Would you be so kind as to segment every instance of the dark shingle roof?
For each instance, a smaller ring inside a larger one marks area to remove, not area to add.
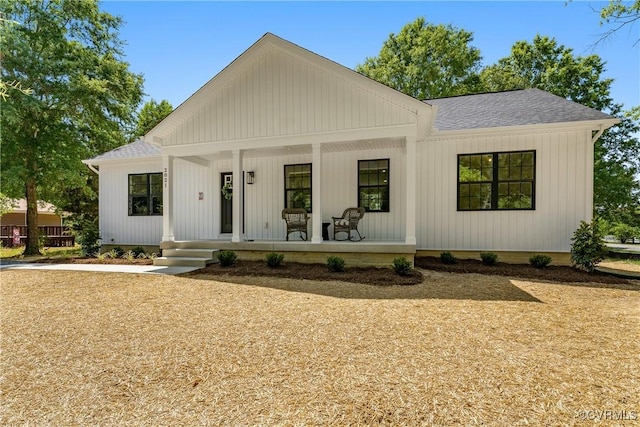
[[[435,125],[438,130],[443,131],[488,128],[512,126],[602,120],[610,120],[614,117],[538,89],[526,89],[513,91],[470,95],[430,100],[424,101],[438,108]]]
[[[104,160],[128,159],[135,158],[160,156],[160,148],[156,146],[139,139],[129,144],[120,147],[87,160],[90,163],[98,163]]]

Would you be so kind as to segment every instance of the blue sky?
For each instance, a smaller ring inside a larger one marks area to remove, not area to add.
[[[350,68],[377,54],[390,33],[398,33],[405,24],[420,16],[435,24],[448,24],[474,33],[473,45],[481,51],[486,66],[509,54],[512,45],[519,40],[532,41],[536,34],[554,37],[559,43],[572,48],[577,55],[597,54],[606,61],[606,77],[613,78],[612,93],[614,100],[625,105],[627,109],[640,104],[640,44],[633,45],[640,37],[640,24],[628,30],[624,28],[612,37],[595,45],[606,28],[599,26],[598,10],[608,2],[573,1],[567,4],[563,1],[542,1],[526,2],[488,1],[338,2],[306,2],[122,1],[103,1],[102,9],[122,17],[125,23],[119,35],[126,41],[125,54],[131,70],[144,75],[147,99],[168,100],[175,108],[266,33],[270,32]]]

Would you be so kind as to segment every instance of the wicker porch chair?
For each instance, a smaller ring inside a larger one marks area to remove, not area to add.
[[[286,224],[286,240],[289,241],[289,234],[293,232],[298,231],[302,239],[306,241],[308,236],[307,231],[307,225],[309,220],[309,216],[306,210],[301,208],[285,208],[282,212],[282,217]]]
[[[360,241],[365,238],[359,233],[358,226],[359,222],[363,217],[365,213],[365,209],[361,207],[357,208],[347,208],[343,213],[342,217],[332,217],[332,221],[334,230],[334,240],[340,240]],[[344,239],[339,239],[335,236],[341,232],[347,233],[347,237]],[[352,231],[357,232],[358,239],[355,240],[352,235]]]

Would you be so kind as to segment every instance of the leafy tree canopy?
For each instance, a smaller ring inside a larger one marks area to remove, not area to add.
[[[3,21],[0,27],[3,43],[1,81],[18,83],[19,87],[30,88],[31,94],[13,90],[0,110],[2,130],[2,151],[0,156],[2,171],[1,189],[9,196],[19,198],[26,196],[28,231],[26,254],[38,253],[37,214],[36,199],[49,200],[63,209],[74,208],[67,197],[70,189],[86,192],[87,171],[81,160],[124,143],[125,127],[131,123],[134,112],[142,97],[142,76],[130,72],[122,57],[121,42],[117,36],[122,19],[100,11],[96,1],[84,0],[24,0],[20,1],[0,0],[0,7],[6,20],[19,23],[14,25]]]
[[[0,193],[0,215],[3,215],[10,212],[17,207],[16,200],[8,197],[2,193]]]
[[[402,28],[399,34],[390,34],[377,57],[367,58],[364,63],[357,66],[356,71],[411,96],[422,100],[462,94],[470,92],[477,86],[481,57],[478,49],[470,45],[473,40],[472,33],[447,25],[435,25],[426,23],[424,18],[420,17]]]
[[[137,122],[131,139],[134,140],[146,134],[161,121],[173,111],[173,108],[167,100],[163,100],[159,103],[152,99],[144,104],[137,116]]]
[[[501,59],[495,64],[484,68],[480,75],[482,90],[489,92],[533,88],[538,88],[589,107],[601,110],[606,109],[612,102],[610,95],[610,86],[613,80],[601,77],[606,66],[598,55],[580,56],[575,56],[572,49],[558,44],[554,38],[537,35],[531,43],[524,41],[518,41],[512,47],[510,55]]]
[[[602,8],[600,12],[601,21],[600,22],[601,25],[610,24],[614,27],[606,31],[602,38],[603,39],[608,37],[626,26],[633,26],[640,18],[640,0],[636,0],[632,3],[620,0],[610,0],[608,5]],[[640,37],[636,42],[636,43],[640,42]]]

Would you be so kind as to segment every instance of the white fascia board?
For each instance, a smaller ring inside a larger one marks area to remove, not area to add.
[[[606,129],[620,122],[620,119],[612,118],[613,119],[586,121],[553,123],[513,126],[485,128],[456,130],[441,131],[434,129],[427,139],[460,138],[483,136],[495,134],[504,134],[542,132],[562,131],[571,130],[595,130]]]
[[[233,150],[246,150],[272,148],[353,141],[385,138],[416,137],[417,128],[416,124],[401,125],[334,132],[322,132],[300,135],[289,135],[265,138],[257,138],[216,142],[208,142],[188,144],[180,144],[162,147],[162,155],[169,155],[177,157],[206,155],[218,152]]]
[[[97,166],[104,165],[108,165],[128,163],[136,163],[142,161],[159,161],[162,159],[160,154],[151,156],[125,157],[118,158],[106,159],[102,159],[93,161],[89,160],[83,160],[82,162],[87,165]]]

